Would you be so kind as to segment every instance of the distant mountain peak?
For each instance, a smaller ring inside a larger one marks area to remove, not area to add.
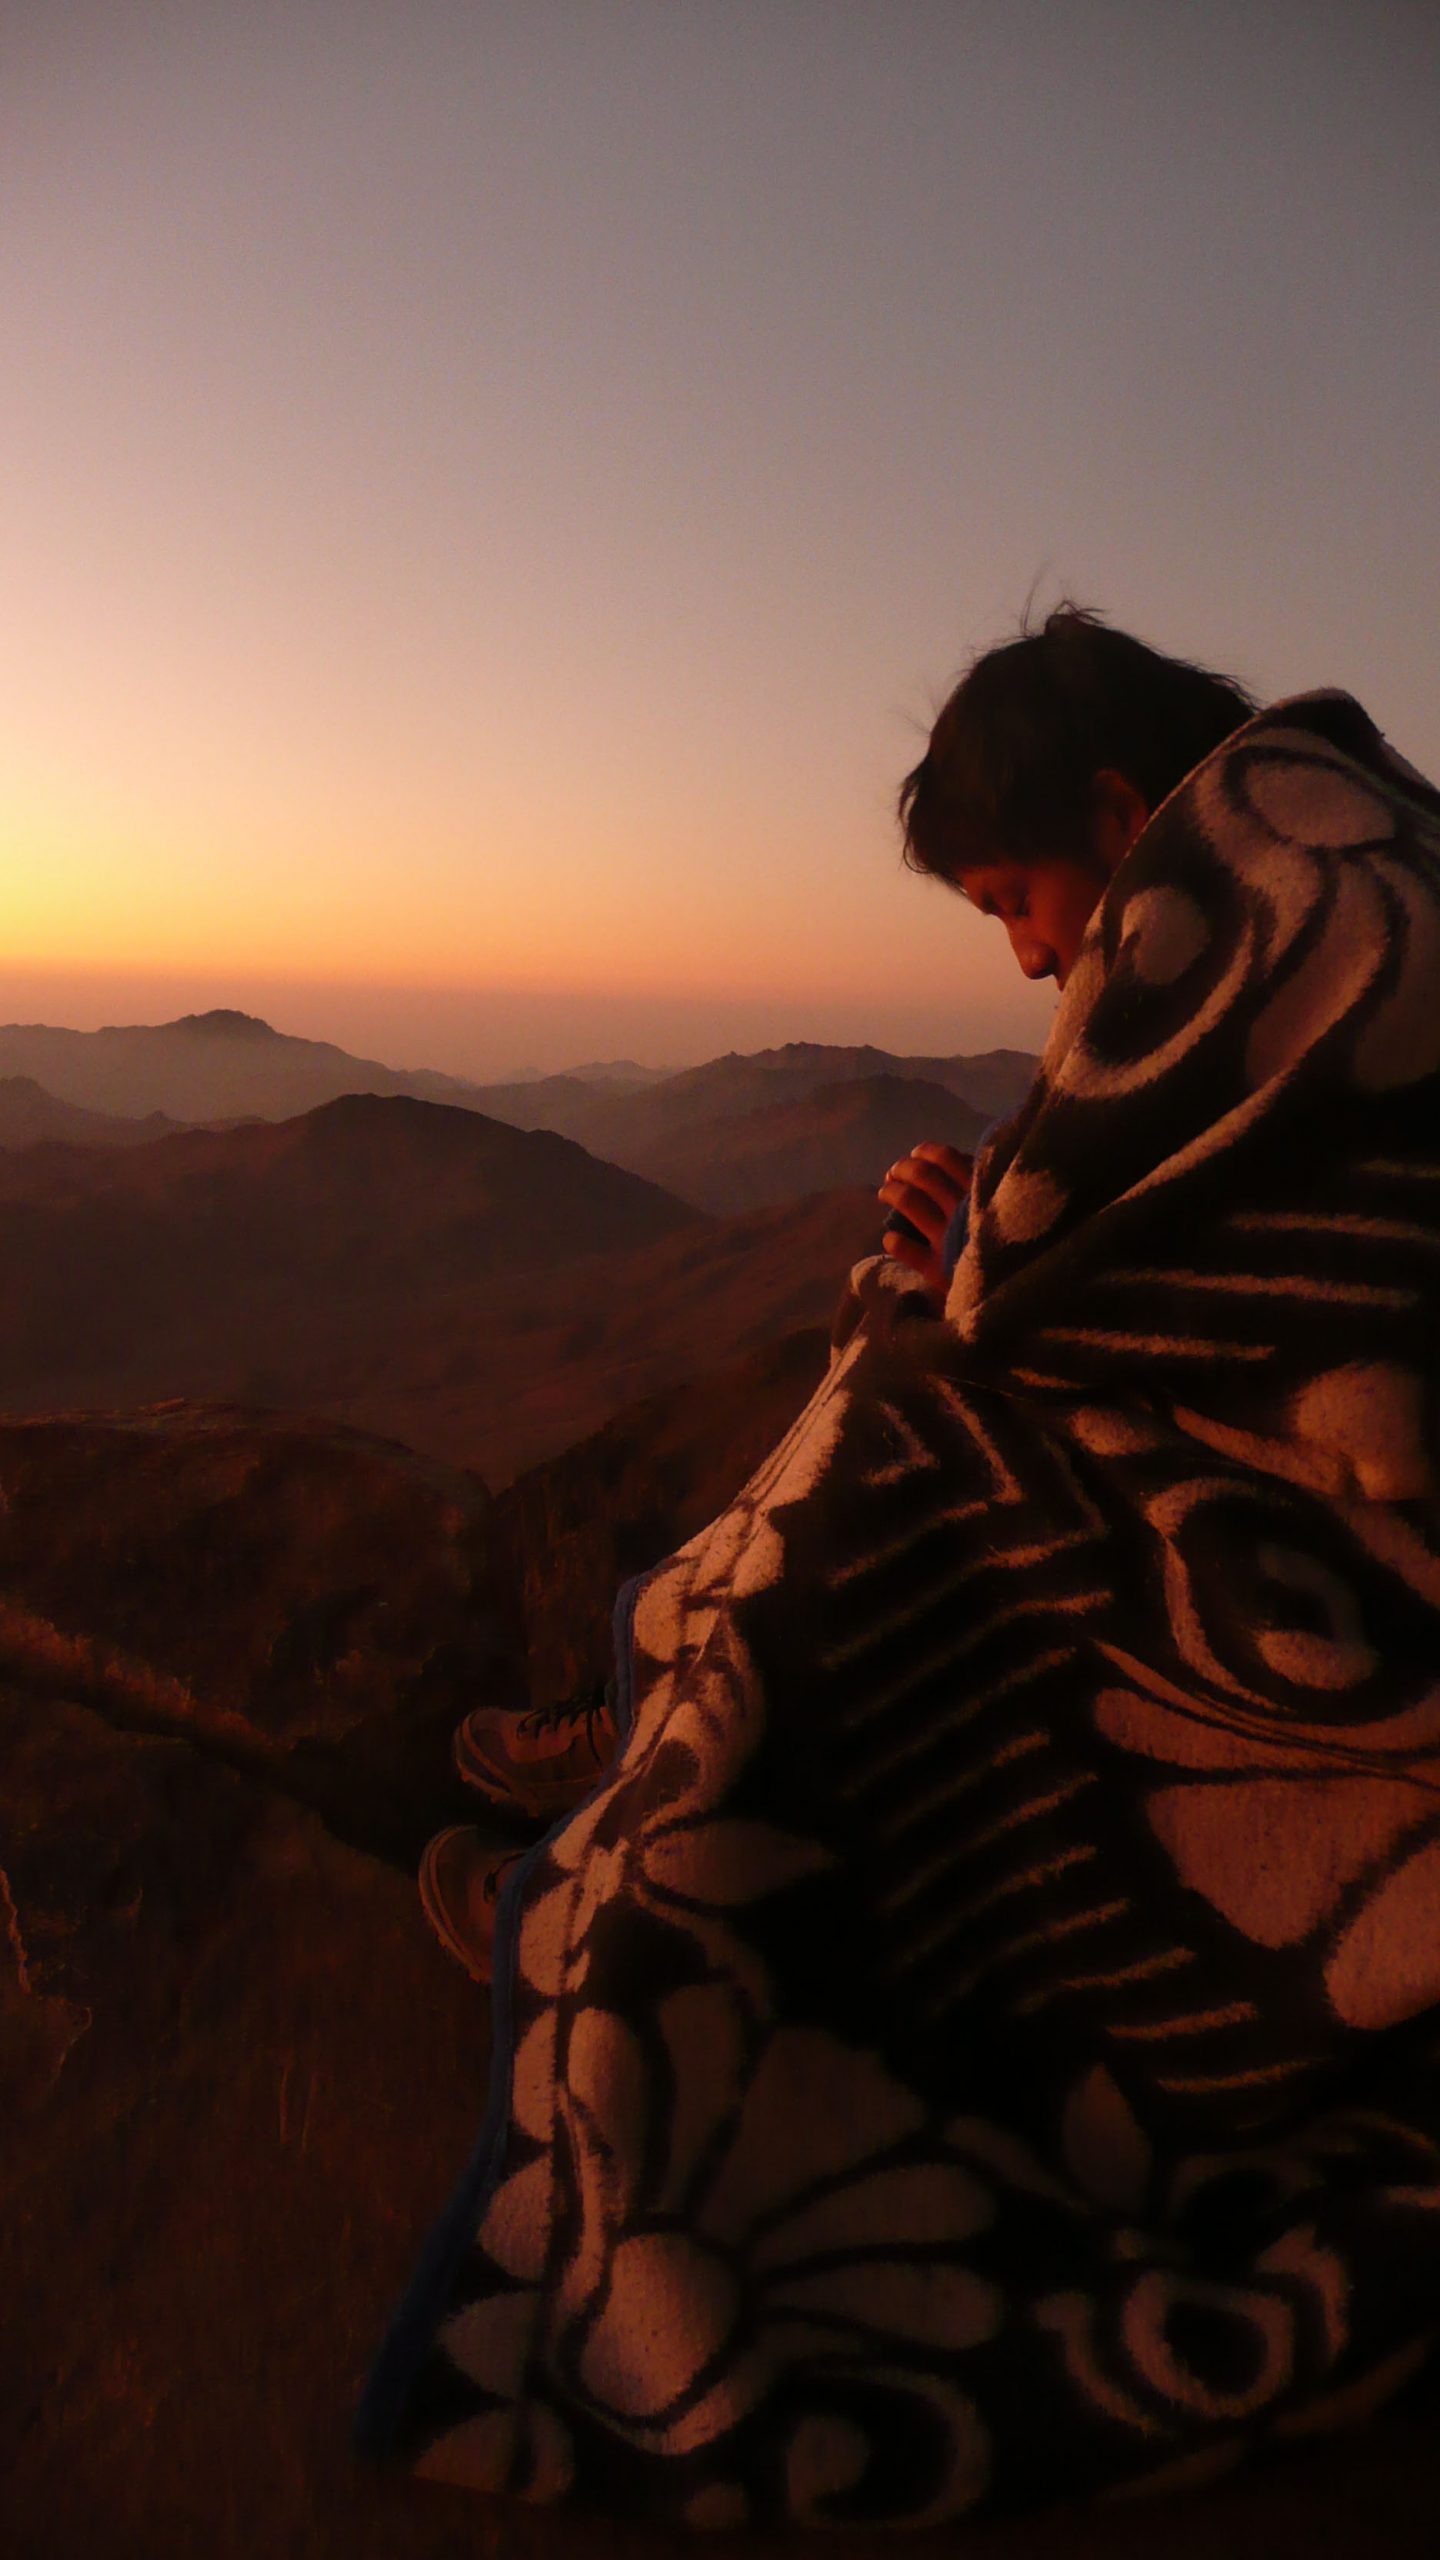
[[[584,1083],[641,1086],[668,1080],[675,1071],[671,1069],[650,1067],[628,1058],[587,1062],[564,1071],[568,1078]]]
[[[163,1027],[170,1030],[234,1038],[257,1038],[274,1039],[280,1037],[266,1021],[235,1009],[217,1008],[201,1014],[188,1014]]]

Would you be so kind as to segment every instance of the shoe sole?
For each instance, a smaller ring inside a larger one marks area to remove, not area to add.
[[[493,1948],[482,1969],[477,1964],[473,1951],[456,1932],[438,1887],[437,1872],[441,1854],[452,1839],[467,1832],[472,1826],[453,1825],[435,1836],[427,1845],[421,1857],[417,1881],[422,1910],[431,1929],[446,1951],[461,1965],[472,1980],[483,1987],[490,1985],[493,1967]]]

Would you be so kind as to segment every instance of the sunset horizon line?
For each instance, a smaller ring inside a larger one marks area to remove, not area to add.
[[[643,1057],[633,1050],[602,1055],[590,1050],[553,1065],[532,1059],[515,1060],[503,1070],[469,1074],[423,1062],[367,1056],[323,1035],[286,1028],[237,1004],[193,1007],[162,1020],[114,1020],[85,1025],[49,1019],[0,1018],[0,1034],[58,1033],[86,1039],[113,1033],[156,1033],[230,1023],[281,1040],[334,1049],[363,1065],[380,1066],[393,1073],[433,1073],[461,1085],[524,1083],[558,1077],[635,1070],[647,1076],[677,1075],[727,1057],[752,1058],[795,1050],[834,1049],[841,1052],[870,1048],[882,1057],[1035,1054],[1024,1042],[1000,1040],[969,1048],[963,1041],[940,1049],[919,1040],[908,1052],[859,1029],[849,1038],[796,1035],[758,1040],[753,1046],[703,1047],[694,1057]]]

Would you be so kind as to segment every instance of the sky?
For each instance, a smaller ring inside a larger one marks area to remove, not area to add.
[[[968,656],[1066,592],[1273,698],[1320,682],[1347,685],[1412,761],[1440,772],[1434,605],[1440,590],[1440,12],[1423,0],[670,0],[0,0],[0,578],[0,1018],[91,1026],[233,1005],[395,1063],[492,1076],[624,1055],[671,1065],[796,1037],[928,1051],[1042,1045],[1054,995],[1020,981],[999,928],[900,868],[893,798]]]

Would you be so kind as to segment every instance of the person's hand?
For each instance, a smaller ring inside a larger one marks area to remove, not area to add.
[[[885,1252],[918,1273],[936,1296],[943,1300],[948,1282],[939,1251],[954,1210],[970,1190],[974,1159],[943,1143],[923,1142],[891,1167],[877,1194],[881,1201],[910,1222],[924,1241],[920,1242],[904,1232],[888,1228],[883,1239]]]

